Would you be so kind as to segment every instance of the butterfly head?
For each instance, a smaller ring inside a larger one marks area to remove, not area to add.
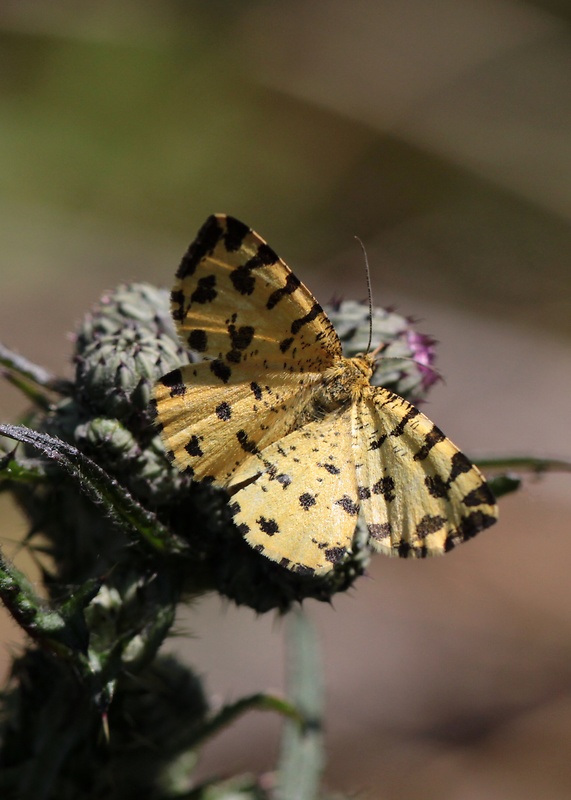
[[[388,342],[383,342],[376,346],[372,351],[361,356],[360,357],[366,361],[370,366],[371,374],[375,371],[379,363],[383,357],[382,353],[386,350],[388,346]]]
[[[352,375],[353,379],[358,381],[363,380],[369,382],[375,369],[375,352],[370,353],[359,354],[352,358],[346,360],[351,366],[347,365],[346,369],[347,373]]]

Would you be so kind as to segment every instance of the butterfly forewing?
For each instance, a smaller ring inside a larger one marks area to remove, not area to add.
[[[258,373],[275,368],[285,371],[322,371],[341,355],[341,346],[332,325],[313,296],[261,237],[240,222],[224,215],[213,215],[207,220],[181,262],[177,275],[178,281],[171,294],[173,315],[182,339],[192,349],[207,357],[221,360],[230,370],[237,364],[249,363]]]

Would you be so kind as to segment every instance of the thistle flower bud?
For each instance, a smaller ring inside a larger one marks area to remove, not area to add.
[[[182,348],[168,314],[168,295],[145,284],[120,285],[116,292],[106,295],[96,309],[87,315],[80,328],[76,340],[76,393],[82,405],[95,411],[124,419],[134,415],[147,415],[153,386],[159,376],[184,363],[189,363],[191,356]]]

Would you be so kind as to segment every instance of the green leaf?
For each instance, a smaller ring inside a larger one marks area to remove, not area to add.
[[[475,462],[481,469],[501,470],[501,473],[488,478],[488,482],[496,498],[502,497],[519,489],[523,480],[518,473],[530,472],[536,475],[540,475],[546,472],[571,472],[571,462],[566,460],[538,458],[529,456],[519,457],[505,456],[485,459],[480,459]],[[510,471],[515,470],[515,474]]]
[[[30,459],[16,459],[13,451],[0,457],[0,482],[3,480],[21,483],[37,483],[45,478],[45,473],[40,464]]]
[[[257,693],[242,698],[234,703],[225,705],[218,713],[211,717],[189,741],[188,746],[194,748],[220,732],[244,714],[252,710],[276,712],[293,721],[298,727],[304,722],[297,708],[286,700],[277,696],[265,693]]]
[[[69,382],[59,379],[47,370],[31,362],[24,357],[10,350],[0,342],[0,365],[6,369],[5,378],[28,397],[35,405],[46,409],[49,405],[49,400],[44,390],[60,393],[66,393],[70,386]]]
[[[95,581],[87,581],[80,591],[76,592],[59,611],[49,606],[39,597],[26,577],[0,556],[0,597],[16,622],[33,638],[51,651],[83,663],[82,654],[86,654],[88,637],[83,616],[83,609],[99,588]]]
[[[506,470],[511,470],[511,469],[539,474],[546,472],[571,472],[571,461],[558,459],[540,458],[529,456],[518,457],[504,456],[499,457],[479,459],[474,462],[477,466],[483,469]]]
[[[60,466],[77,484],[80,489],[95,503],[103,506],[112,519],[132,535],[136,533],[147,541],[155,550],[165,553],[177,553],[186,552],[188,548],[184,541],[170,532],[157,518],[154,514],[143,508],[121,484],[75,447],[60,439],[20,426],[0,424],[0,434],[38,449],[47,458]]]
[[[495,476],[488,479],[488,483],[496,499],[516,491],[520,488],[522,481],[520,477],[507,474]]]

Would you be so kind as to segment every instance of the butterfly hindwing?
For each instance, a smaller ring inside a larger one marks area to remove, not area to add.
[[[356,459],[363,512],[372,548],[385,554],[413,557],[441,554],[496,522],[497,510],[493,496],[480,472],[430,420],[404,399],[380,387],[371,388],[354,408],[358,434],[355,445],[358,452]]]
[[[327,572],[350,552],[359,509],[351,429],[351,414],[349,409],[341,414],[331,414],[320,420],[311,422],[266,448],[257,459],[253,459],[234,475],[235,485],[247,484],[233,495],[230,506],[236,524],[250,545],[266,556],[299,573],[317,575]]]
[[[316,378],[311,374],[267,374],[254,380],[250,371],[241,366],[228,373],[214,360],[180,367],[161,378],[155,389],[155,403],[163,437],[167,443],[173,460],[182,471],[189,471],[198,480],[206,479],[220,486],[225,485],[239,465],[261,450],[287,434],[295,427],[302,398],[309,393],[311,384]]]

